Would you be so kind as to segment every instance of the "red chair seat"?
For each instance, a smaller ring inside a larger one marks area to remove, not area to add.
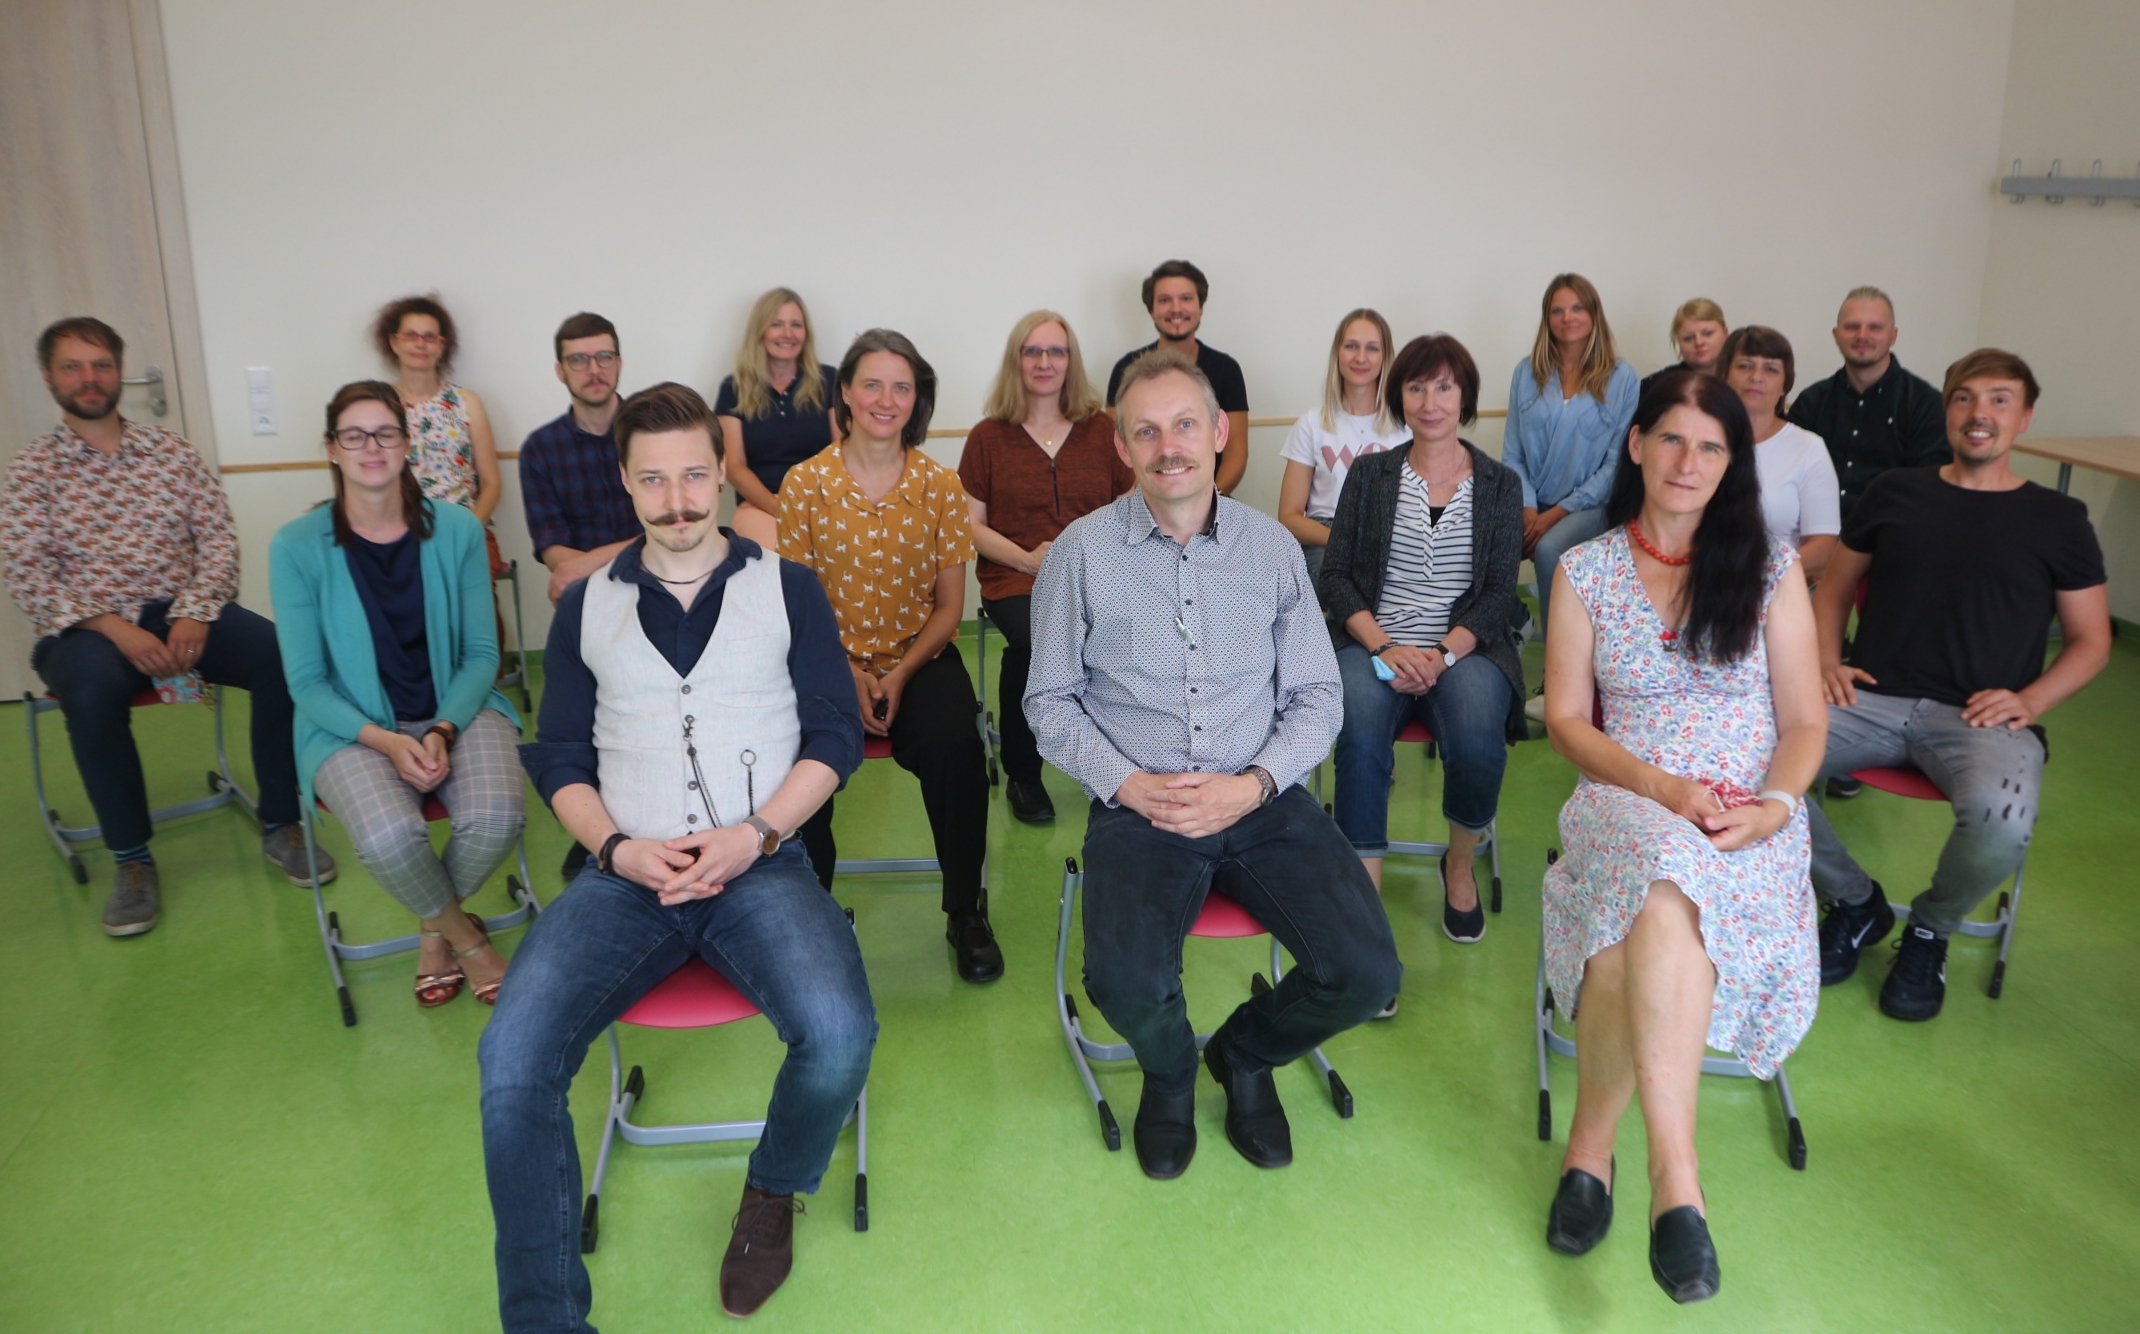
[[[1851,776],[1873,788],[1906,798],[1944,802],[1948,799],[1945,793],[1922,771],[1914,767],[1871,767],[1855,771]]]
[[[892,754],[892,744],[889,738],[866,734],[864,744],[864,760],[891,758]]]
[[[450,814],[435,793],[425,794],[421,812],[425,822],[436,822],[450,819]],[[333,814],[324,799],[315,797],[315,806],[322,813]]]
[[[1209,892],[1198,918],[1190,929],[1189,935],[1208,938],[1244,938],[1265,934],[1265,929],[1237,902],[1219,893]]]
[[[137,708],[163,704],[163,700],[157,690],[152,686],[136,692],[130,700],[130,707]],[[60,703],[59,698],[56,694],[48,690],[43,695],[43,699],[55,705]]]
[[[639,1026],[670,1029],[702,1028],[724,1024],[756,1016],[761,1011],[703,959],[694,957],[647,993],[620,1017],[620,1021]]]
[[[1434,736],[1423,721],[1414,717],[1400,732],[1396,740],[1400,742],[1413,742],[1428,743],[1434,741]]]

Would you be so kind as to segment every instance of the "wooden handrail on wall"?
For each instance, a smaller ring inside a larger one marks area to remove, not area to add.
[[[314,470],[323,470],[329,466],[323,458],[305,460],[221,465],[217,471],[224,474],[243,474]],[[1253,428],[1290,427],[1299,419],[1295,417],[1251,417],[1249,424]],[[965,438],[973,428],[963,428],[936,428],[926,432],[929,439]],[[1507,417],[1506,409],[1483,409],[1478,414],[1481,419],[1498,419]],[[519,451],[499,451],[500,460],[518,460]]]

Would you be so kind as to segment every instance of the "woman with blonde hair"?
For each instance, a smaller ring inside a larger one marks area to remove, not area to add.
[[[1525,554],[1535,562],[1541,625],[1550,625],[1548,607],[1554,572],[1564,551],[1605,531],[1603,508],[1618,468],[1620,451],[1639,398],[1640,379],[1631,364],[1619,357],[1596,287],[1580,274],[1555,275],[1545,290],[1533,352],[1514,369],[1503,443],[1503,462],[1517,473],[1522,485]]]
[[[800,294],[783,286],[762,293],[750,311],[731,375],[723,378],[713,407],[722,428],[728,476],[739,498],[732,527],[770,550],[777,546],[778,494],[788,468],[821,452],[836,438],[832,402],[833,368],[818,363],[812,322]]]
[[[1330,351],[1320,409],[1301,415],[1280,451],[1285,462],[1277,516],[1302,545],[1312,583],[1319,579],[1332,521],[1347,473],[1358,459],[1411,441],[1411,429],[1388,409],[1385,380],[1394,351],[1390,325],[1378,312],[1364,307],[1347,313],[1339,322]]]
[[[1717,303],[1705,297],[1695,297],[1682,304],[1674,314],[1670,327],[1670,341],[1681,359],[1675,365],[1653,373],[1642,380],[1641,389],[1645,393],[1666,371],[1684,369],[1717,376],[1724,374],[1720,359],[1730,329],[1724,313]]]
[[[1030,666],[1030,608],[1034,579],[1054,539],[1071,521],[1114,500],[1129,488],[1133,477],[1114,447],[1112,423],[1087,377],[1079,345],[1067,319],[1053,311],[1037,310],[1020,319],[1012,330],[982,420],[970,433],[958,468],[970,510],[983,608],[1005,638],[1000,675],[1002,753],[1011,812],[1024,823],[1046,823],[1055,813],[1043,784],[1040,754],[1020,706]]]

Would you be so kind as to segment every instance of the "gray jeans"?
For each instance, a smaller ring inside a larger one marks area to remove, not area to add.
[[[1853,707],[1829,706],[1829,730],[1821,778],[1869,767],[1914,765],[1948,794],[1955,821],[1927,889],[1911,902],[1912,921],[1944,938],[2019,867],[2032,836],[2045,755],[2043,744],[2032,731],[1970,727],[1956,707],[1929,700],[1878,695],[1860,689]],[[1870,878],[1843,846],[1819,805],[1809,803],[1813,883],[1820,898],[1854,904],[1864,902],[1872,892]]]
[[[442,856],[434,852],[422,811],[424,796],[402,779],[389,758],[366,746],[354,743],[330,754],[314,774],[315,790],[348,832],[360,862],[391,896],[420,919],[434,918],[475,893],[511,852],[524,825],[524,775],[518,759],[518,731],[495,709],[479,712],[451,749],[449,775],[434,793],[449,813],[452,833]],[[420,737],[429,724],[417,722],[399,724],[402,734]]]

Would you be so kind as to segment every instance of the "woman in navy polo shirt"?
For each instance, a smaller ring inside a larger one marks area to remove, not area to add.
[[[833,368],[818,363],[813,329],[801,296],[789,288],[777,287],[764,293],[752,306],[733,370],[720,384],[714,408],[723,432],[728,477],[738,496],[733,529],[770,550],[777,549],[778,493],[788,468],[819,453],[835,439],[832,411]]]

